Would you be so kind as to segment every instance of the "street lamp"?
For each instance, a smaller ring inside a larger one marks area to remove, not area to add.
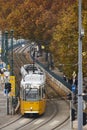
[[[80,22],[78,24],[80,25],[78,26],[79,28],[78,27],[79,31],[78,46],[78,130],[82,130],[83,128],[83,95],[82,97],[83,90],[83,86],[82,88],[83,84],[83,80],[82,69],[82,39],[84,35],[84,30],[82,28],[82,19],[81,14],[82,6],[81,8],[82,2],[82,0],[79,0],[79,5],[78,10],[79,14],[78,12],[79,18],[78,22]]]
[[[82,39],[84,35],[84,30],[85,29],[81,28],[80,35],[80,39]]]
[[[5,31],[5,56],[6,68],[8,65],[8,31]]]
[[[2,41],[1,54],[1,58],[4,63],[5,58],[4,60],[5,52],[4,54],[5,46],[4,37],[4,33],[2,31]]]

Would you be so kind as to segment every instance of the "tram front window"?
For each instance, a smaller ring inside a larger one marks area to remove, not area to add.
[[[25,92],[25,98],[27,101],[32,100],[39,100],[39,98],[40,98],[38,89],[30,88],[31,89],[26,89]]]

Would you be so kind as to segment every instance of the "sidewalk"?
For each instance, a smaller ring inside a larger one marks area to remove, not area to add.
[[[73,130],[78,130],[78,121],[76,120],[74,121],[73,122]],[[84,127],[83,125],[83,130],[87,130],[87,125],[85,125]]]

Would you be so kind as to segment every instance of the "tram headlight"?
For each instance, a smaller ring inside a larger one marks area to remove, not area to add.
[[[32,111],[32,107],[30,107],[30,111]]]

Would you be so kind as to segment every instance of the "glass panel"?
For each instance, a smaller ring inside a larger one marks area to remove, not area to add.
[[[37,89],[33,88],[29,88],[31,89],[25,89],[25,100],[29,101],[30,100],[40,100],[40,94],[38,89],[36,88]]]
[[[43,86],[42,91],[42,98],[45,98],[45,88]]]

